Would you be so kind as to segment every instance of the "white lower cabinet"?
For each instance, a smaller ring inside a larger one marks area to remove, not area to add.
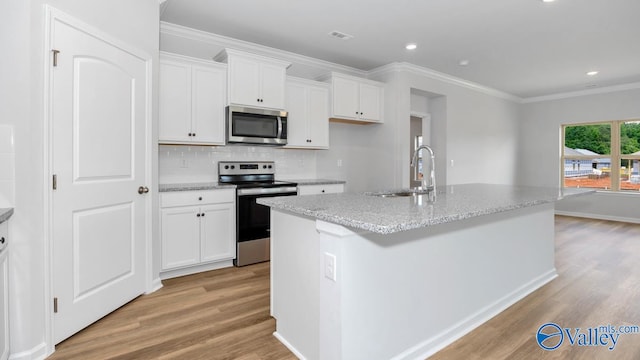
[[[344,184],[323,184],[319,185],[298,185],[298,195],[313,195],[335,193],[340,193],[344,192]]]
[[[163,272],[179,269],[188,269],[184,271],[173,272],[172,275],[177,276],[200,271],[209,270],[201,266],[223,262],[228,266],[235,257],[235,189],[222,189],[220,190],[169,192],[160,194],[161,219],[162,257],[162,268]],[[163,278],[173,277],[164,273]]]

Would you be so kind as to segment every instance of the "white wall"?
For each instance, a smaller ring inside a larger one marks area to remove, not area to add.
[[[125,0],[98,1],[54,0],[9,0],[3,2],[0,36],[5,54],[3,59],[1,86],[0,124],[7,124],[13,126],[15,143],[15,210],[11,219],[10,286],[11,356],[15,359],[42,357],[54,345],[45,343],[46,320],[45,305],[50,303],[51,299],[45,299],[45,278],[50,273],[44,267],[45,259],[44,246],[45,242],[44,217],[45,179],[43,100],[43,76],[44,58],[50,54],[43,51],[44,37],[44,4],[48,4],[144,51],[152,56],[155,72],[158,55],[158,2],[154,0],[129,1]],[[157,91],[155,83],[153,93],[155,99]]]
[[[640,89],[581,96],[523,104],[520,128],[520,148],[518,174],[518,183],[526,185],[560,186],[560,148],[561,144],[560,133],[561,124],[633,119],[640,119]],[[640,222],[640,195],[607,193],[603,192],[594,195],[564,200],[558,203],[556,209],[560,213],[607,219],[613,219]]]

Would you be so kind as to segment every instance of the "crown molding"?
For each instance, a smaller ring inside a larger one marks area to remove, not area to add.
[[[523,99],[514,95],[491,88],[477,83],[466,80],[447,74],[405,62],[395,62],[373,69],[368,72],[369,76],[378,76],[386,73],[395,72],[408,72],[413,74],[427,77],[436,80],[455,85],[496,97],[511,101],[518,103],[522,103]]]
[[[589,89],[577,91],[569,92],[533,97],[524,98],[522,103],[531,103],[547,101],[564,99],[576,97],[609,93],[621,91],[630,90],[640,89],[640,82],[634,82],[636,83],[631,83],[598,88]]]
[[[366,77],[367,71],[314,58],[282,50],[254,43],[236,39],[195,29],[186,27],[179,25],[161,21],[160,24],[160,33],[162,34],[180,37],[187,39],[211,44],[223,47],[246,51],[287,61],[296,64],[345,73],[363,77]]]

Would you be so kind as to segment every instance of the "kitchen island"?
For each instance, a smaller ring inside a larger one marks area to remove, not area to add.
[[[428,202],[426,195],[382,197],[383,193],[357,194],[353,193],[261,199],[260,203],[271,207],[271,311],[276,321],[276,337],[299,357],[307,359],[411,359],[427,357],[489,319],[557,276],[554,264],[554,202],[565,197],[591,192],[580,189],[558,189],[482,184],[447,186],[438,193],[436,202]]]

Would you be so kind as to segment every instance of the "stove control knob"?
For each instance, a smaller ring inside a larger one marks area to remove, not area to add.
[[[272,167],[272,165],[269,165],[268,168],[271,169]]]
[[[229,165],[225,165],[224,167],[225,169],[229,169]]]
[[[267,165],[263,165],[263,169],[266,169],[267,167]]]
[[[231,165],[231,169],[235,169],[235,165]]]

